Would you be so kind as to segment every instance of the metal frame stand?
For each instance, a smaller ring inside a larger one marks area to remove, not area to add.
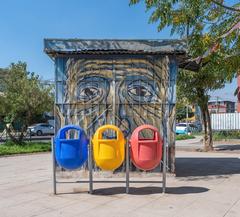
[[[55,195],[57,194],[56,183],[57,183],[56,180],[56,163],[55,152],[55,148],[54,139],[52,136],[51,140],[52,154],[52,155],[53,175],[53,194]]]
[[[130,146],[128,141],[127,139],[126,150],[126,194],[129,194],[130,188],[130,183],[162,183],[162,193],[164,194],[166,191],[166,173],[167,169],[166,164],[166,147],[164,144],[163,148],[164,152],[163,150],[163,164],[162,177],[162,181],[131,181],[130,178],[130,169],[129,171],[130,165],[130,159],[129,150]],[[161,167],[161,161],[160,163],[160,169]]]
[[[127,138],[126,144],[125,148],[126,146],[126,194],[129,194],[129,169],[130,165],[129,154],[129,141]]]
[[[129,148],[130,148],[128,138],[125,146],[126,150],[126,157],[125,161],[126,165],[126,179],[125,181],[115,180],[111,181],[103,180],[101,181],[93,180],[93,167],[92,148],[92,144],[90,140],[89,145],[89,151],[88,162],[89,176],[89,180],[87,181],[81,180],[83,181],[67,182],[58,182],[56,179],[56,166],[55,149],[54,138],[51,139],[52,147],[52,155],[53,175],[53,194],[56,195],[57,193],[57,184],[61,184],[80,183],[88,183],[89,185],[89,193],[92,194],[94,193],[93,188],[93,183],[125,183],[126,185],[126,194],[129,194],[130,188],[130,183],[162,183],[162,193],[164,194],[166,190],[166,173],[167,169],[166,164],[166,157],[167,159],[166,152],[167,154],[166,149],[167,147],[164,142],[163,153],[163,166],[162,177],[162,181],[131,181],[130,178],[130,163]]]
[[[90,138],[89,145],[89,152],[88,161],[89,177],[89,193],[92,194],[93,194],[93,170],[92,166],[93,168],[92,164],[93,166],[92,161],[92,143]]]
[[[167,150],[166,152],[167,147],[165,143],[165,142],[164,140],[163,149],[163,163],[162,178],[162,193],[165,194],[166,190],[166,177],[167,167],[166,163],[167,155],[166,157]]]

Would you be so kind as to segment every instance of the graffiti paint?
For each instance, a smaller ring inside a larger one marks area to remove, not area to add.
[[[68,124],[80,125],[89,135],[93,135],[97,128],[106,124],[113,124],[119,127],[124,133],[127,138],[135,128],[143,124],[149,124],[158,128],[162,136],[164,131],[163,115],[167,105],[170,109],[169,126],[170,132],[170,160],[172,165],[174,165],[172,155],[174,155],[174,134],[175,114],[174,110],[175,104],[175,85],[176,69],[174,60],[167,56],[136,58],[122,57],[114,58],[110,56],[106,58],[88,58],[82,59],[70,57],[68,58],[56,58],[56,104],[55,108],[56,120],[56,130]],[[148,137],[147,133],[143,132],[143,137]]]

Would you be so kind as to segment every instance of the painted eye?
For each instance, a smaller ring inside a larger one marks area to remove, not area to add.
[[[148,89],[143,86],[132,86],[134,87],[129,87],[128,90],[129,93],[135,96],[142,97],[148,97],[152,96],[152,94]]]
[[[80,98],[86,100],[90,100],[96,97],[99,93],[99,92],[98,88],[92,87],[86,87],[84,88],[80,91],[79,96]]]

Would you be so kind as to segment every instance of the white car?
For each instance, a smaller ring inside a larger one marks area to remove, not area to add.
[[[189,124],[185,123],[180,123],[176,124],[176,132],[177,136],[179,134],[189,134],[190,132],[189,131],[189,127],[186,126]]]
[[[28,131],[29,131],[31,135],[35,135],[39,136],[46,135],[54,134],[54,127],[52,125],[45,123],[38,123],[40,124],[36,124],[28,127]]]

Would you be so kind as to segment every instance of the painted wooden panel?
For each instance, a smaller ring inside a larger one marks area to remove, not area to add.
[[[56,120],[56,130],[67,124],[74,124],[82,126],[91,137],[98,127],[104,124],[115,124],[124,132],[125,136],[129,136],[134,129],[143,124],[150,124],[158,128],[162,137],[168,132],[169,158],[168,163],[174,170],[175,114],[175,97],[177,65],[175,60],[166,56],[161,56],[155,57],[151,56],[147,56],[143,58],[125,57],[112,58],[114,57],[104,58],[88,58],[80,59],[76,57],[60,58],[55,58],[56,70],[56,104],[55,108]],[[168,131],[164,130],[166,123],[164,123],[164,114],[167,108],[169,110],[168,125]],[[147,137],[148,132],[143,132],[143,136]]]

